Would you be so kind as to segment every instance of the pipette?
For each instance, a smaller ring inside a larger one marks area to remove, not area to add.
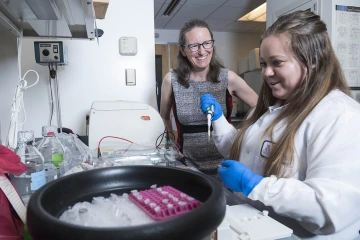
[[[214,105],[211,105],[211,106],[207,108],[207,112],[206,113],[207,117],[208,131],[208,141],[210,141],[210,135],[211,121],[213,117],[214,113]]]

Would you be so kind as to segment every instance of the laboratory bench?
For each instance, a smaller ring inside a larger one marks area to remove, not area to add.
[[[224,192],[226,199],[226,205],[231,206],[246,204],[248,204],[252,206],[253,207],[246,199],[245,197],[242,198],[234,193],[230,190],[224,186],[223,185]],[[187,170],[192,171],[201,172],[192,166],[186,166],[181,162],[177,161],[176,166],[182,169],[189,169]],[[300,238],[293,234],[289,237],[283,238],[278,238],[276,239],[287,240],[297,240]],[[268,208],[267,209],[270,213],[272,219],[277,220],[278,215],[277,215],[272,211]],[[215,238],[215,240],[231,240],[233,239],[229,239]],[[255,208],[254,210],[256,209],[260,211],[261,212],[260,208]],[[280,218],[285,219],[287,219],[283,217],[282,217]],[[292,219],[288,218],[287,218],[290,221]],[[238,238],[233,238],[236,239]]]

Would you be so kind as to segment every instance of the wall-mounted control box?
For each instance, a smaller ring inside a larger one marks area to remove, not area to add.
[[[35,41],[34,43],[35,57],[36,63],[40,64],[41,65],[46,65],[46,66],[52,63],[58,65],[58,66],[67,65],[68,63],[68,58],[67,47],[61,41],[57,41],[45,42]]]
[[[125,56],[133,56],[137,54],[137,39],[134,37],[121,37],[119,40],[119,51],[120,55]]]

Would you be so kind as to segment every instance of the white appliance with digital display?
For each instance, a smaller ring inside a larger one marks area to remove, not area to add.
[[[96,101],[91,105],[89,128],[89,145],[90,149],[94,149],[98,147],[99,141],[106,136],[114,136],[126,139],[138,144],[150,145],[155,147],[156,140],[165,130],[164,124],[160,115],[154,108],[147,104],[129,101]],[[109,138],[104,145],[116,145],[122,142],[120,141],[121,140]]]

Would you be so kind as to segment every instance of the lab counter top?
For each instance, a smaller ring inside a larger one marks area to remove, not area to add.
[[[224,188],[224,192],[226,197],[227,205],[231,206],[240,204],[244,204],[245,203],[243,200],[228,189],[225,186]],[[186,166],[181,162],[177,161],[176,163],[176,167],[183,169],[186,169],[198,172],[202,173],[194,167],[192,166]]]
[[[236,195],[228,189],[225,187],[223,187],[226,198],[227,205],[231,206],[241,204],[247,203],[245,201],[240,198],[240,197]],[[193,171],[200,172],[199,170],[198,170],[194,167],[190,166],[186,166],[182,163],[181,162],[177,162],[176,165],[179,168],[184,169],[188,169]]]

